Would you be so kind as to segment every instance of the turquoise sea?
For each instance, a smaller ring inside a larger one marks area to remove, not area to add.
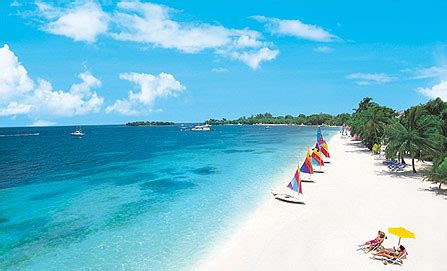
[[[308,146],[315,144],[316,127],[272,126],[269,130],[262,126],[213,126],[211,132],[180,131],[179,126],[147,127],[104,126],[84,126],[84,138],[69,136],[75,127],[11,128],[0,128],[0,270],[181,270],[190,268],[211,246],[236,227],[260,203],[260,199],[270,196],[270,189],[282,181],[286,186],[289,180],[278,180],[279,173],[293,168],[299,159],[303,158]],[[329,138],[339,129],[322,127],[324,137]],[[40,133],[35,136],[6,136],[26,133]]]

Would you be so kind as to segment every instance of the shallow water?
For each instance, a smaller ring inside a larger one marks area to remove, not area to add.
[[[90,269],[99,270],[176,270],[190,267],[223,233],[234,227],[235,218],[242,217],[254,209],[260,197],[264,197],[277,182],[278,172],[288,168],[304,156],[308,145],[314,144],[316,127],[305,127],[273,126],[269,129],[259,126],[213,126],[211,132],[180,131],[179,126],[150,127],[101,126],[82,127],[86,135],[82,138],[70,137],[74,127],[18,128],[0,128],[0,135],[39,133],[38,136],[20,137],[0,137],[0,269],[57,270]],[[327,139],[339,129],[323,128],[323,134]]]

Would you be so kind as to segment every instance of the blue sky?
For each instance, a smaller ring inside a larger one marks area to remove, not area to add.
[[[210,118],[232,118],[266,111],[276,114],[342,113],[351,111],[363,97],[370,96],[380,103],[400,109],[438,97],[447,100],[447,19],[444,13],[447,8],[445,1],[335,1],[193,1],[48,1],[15,1],[0,2],[0,126],[103,124],[121,123],[134,120],[167,120],[179,122],[198,122]]]

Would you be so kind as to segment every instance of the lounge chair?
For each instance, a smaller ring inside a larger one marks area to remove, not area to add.
[[[361,250],[366,254],[370,252],[373,252],[379,249],[379,248],[383,249],[382,244],[387,237],[385,235],[383,239],[380,243],[376,244],[374,247],[370,247],[367,245],[363,246],[359,246],[361,247],[357,250]]]
[[[403,170],[407,165],[403,163],[396,163],[388,166],[392,171],[396,171]]]
[[[402,170],[407,166],[405,163],[401,163],[396,161],[397,162],[389,163],[388,168],[393,171],[397,171]]]
[[[403,264],[403,260],[402,259],[408,255],[407,251],[406,250],[398,257],[389,258],[382,256],[374,256],[370,258],[377,260],[386,261],[392,264],[396,264],[401,265]]]
[[[387,160],[383,161],[384,164],[388,165],[398,162],[395,160]]]

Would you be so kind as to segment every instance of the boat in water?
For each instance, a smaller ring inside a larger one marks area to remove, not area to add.
[[[209,131],[212,129],[208,126],[210,125],[196,125],[195,127],[190,130],[195,131]]]
[[[84,134],[80,128],[70,134],[73,136],[84,136],[85,134],[85,132]]]

